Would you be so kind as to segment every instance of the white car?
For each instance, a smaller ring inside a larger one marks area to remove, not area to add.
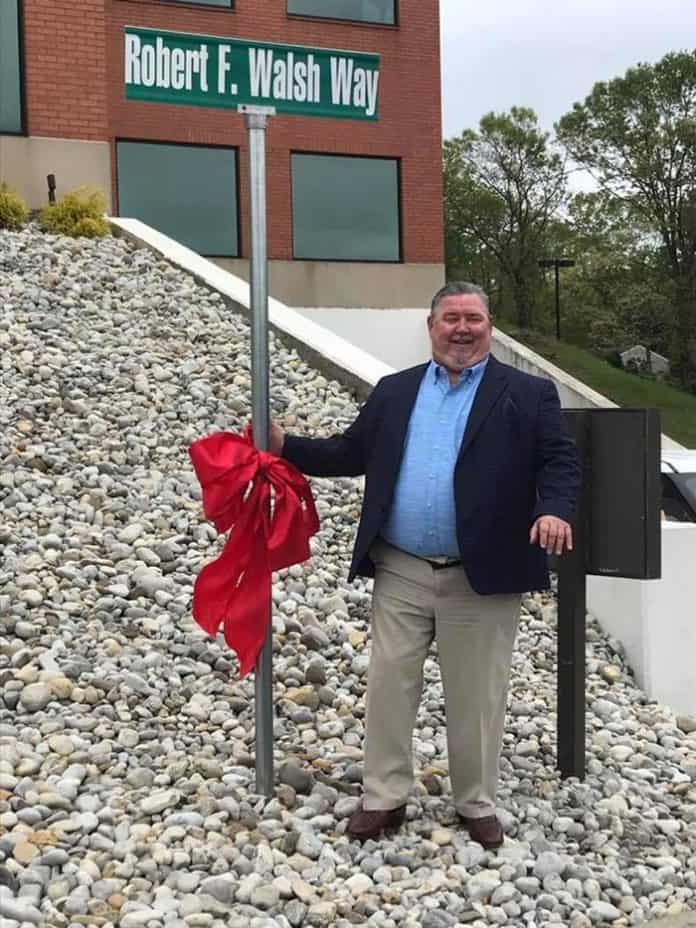
[[[663,518],[670,521],[691,522],[696,522],[696,450],[667,451],[663,450],[661,456],[662,510]]]

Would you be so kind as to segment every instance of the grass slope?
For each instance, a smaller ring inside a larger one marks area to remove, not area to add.
[[[619,369],[581,348],[535,332],[523,332],[506,324],[502,329],[505,333],[526,345],[548,360],[621,406],[656,408],[660,409],[662,431],[688,448],[696,448],[696,396],[669,385],[648,379]]]

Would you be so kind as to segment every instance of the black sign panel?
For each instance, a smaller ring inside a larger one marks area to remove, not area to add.
[[[660,423],[658,410],[616,408],[564,410],[571,433],[577,437],[579,449],[584,447],[584,513],[577,513],[584,520],[586,532],[586,553],[585,568],[587,574],[637,579],[655,579],[661,577],[660,474]]]
[[[639,579],[659,578],[661,566],[660,485],[660,424],[657,410],[616,409],[563,410],[569,430],[575,439],[583,471],[583,479],[573,520],[574,548],[559,558],[549,558],[549,566],[558,571],[558,667],[557,736],[558,764],[562,776],[585,777],[585,670],[586,616],[586,574]]]

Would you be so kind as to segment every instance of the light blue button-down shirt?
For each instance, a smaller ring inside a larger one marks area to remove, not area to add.
[[[401,465],[389,513],[380,535],[385,541],[407,552],[422,557],[459,557],[454,492],[454,469],[468,419],[488,361],[488,357],[463,371],[456,385],[450,386],[446,370],[434,361],[430,363],[423,378],[409,421]]]

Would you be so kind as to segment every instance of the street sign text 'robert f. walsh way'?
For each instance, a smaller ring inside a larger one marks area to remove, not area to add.
[[[125,27],[125,94],[127,99],[237,109],[239,105],[273,106],[278,113],[371,120],[378,119],[379,56],[374,54],[284,45]]]

